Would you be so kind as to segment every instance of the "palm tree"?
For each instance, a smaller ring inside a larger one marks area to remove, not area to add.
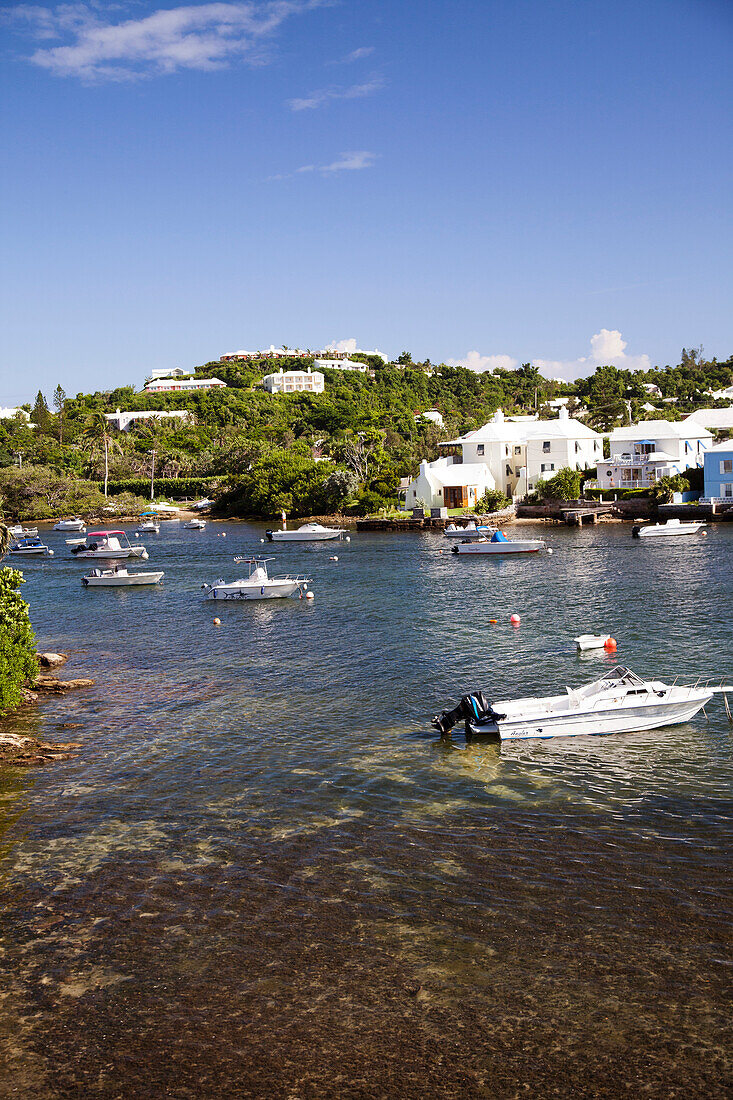
[[[104,497],[108,497],[109,455],[114,452],[121,453],[122,449],[119,443],[110,435],[109,423],[103,413],[94,412],[80,434],[80,438],[88,444],[90,458],[99,453],[104,455]]]

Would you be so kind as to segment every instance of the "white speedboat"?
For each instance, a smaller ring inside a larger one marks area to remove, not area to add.
[[[268,541],[321,541],[339,539],[346,533],[346,529],[336,528],[328,528],[318,523],[307,523],[294,530],[283,529],[265,531]]]
[[[28,528],[24,528],[21,523],[12,526],[8,527],[8,532],[12,537],[17,539],[26,538],[30,538],[38,536],[38,527]]]
[[[503,532],[496,530],[490,539],[482,536],[476,539],[469,539],[452,546],[451,551],[456,554],[505,554],[533,553],[548,549],[544,540],[520,539],[507,539]]]
[[[202,585],[207,599],[237,601],[279,598],[292,596],[296,591],[302,593],[310,582],[307,577],[289,575],[278,577],[268,577],[267,562],[273,559],[249,559],[239,558],[234,561],[250,565],[248,577],[229,582],[220,580],[212,584]]]
[[[718,692],[733,691],[733,688],[714,688],[699,682],[691,686],[669,685],[658,680],[644,680],[620,664],[600,678],[577,689],[567,687],[564,695],[489,702],[483,691],[465,696],[455,709],[441,713],[433,719],[433,724],[444,736],[461,718],[465,719],[466,736],[493,735],[505,740],[630,732],[647,730],[688,721]]]
[[[65,520],[61,520],[54,525],[53,530],[63,532],[73,532],[82,533],[86,531],[85,521],[78,517],[73,517]]]
[[[491,528],[484,524],[477,524],[472,519],[464,526],[460,526],[454,523],[449,524],[444,531],[444,536],[451,539],[462,538],[476,539],[487,536],[491,534]]]
[[[160,531],[160,523],[156,512],[145,512],[140,515],[137,527],[137,533],[153,533],[158,534]]]
[[[206,521],[202,520],[198,518],[192,518],[183,525],[184,529],[195,530],[201,530],[205,529],[206,525]]]
[[[578,651],[584,652],[595,649],[599,649],[603,648],[612,640],[610,635],[606,635],[599,634],[595,635],[591,634],[584,634],[574,638]]]
[[[674,536],[696,534],[707,525],[703,522],[683,522],[678,519],[674,518],[667,520],[665,524],[635,525],[632,529],[632,536],[638,538]]]
[[[132,557],[138,557],[146,560],[149,556],[145,547],[140,544],[131,545],[127,535],[124,531],[116,530],[112,531],[89,532],[81,545],[70,547],[71,553],[75,558],[84,559],[90,558],[120,560]]]
[[[53,551],[36,536],[20,538],[11,543],[9,550],[9,556],[53,556]]]
[[[111,587],[149,585],[157,585],[164,579],[164,571],[150,572],[137,572],[129,573],[126,566],[116,566],[108,569],[96,568],[82,578],[82,584],[86,587]]]

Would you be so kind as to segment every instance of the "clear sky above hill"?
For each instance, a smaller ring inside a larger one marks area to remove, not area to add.
[[[26,400],[60,382],[69,393],[142,381],[150,368],[191,366],[233,350],[283,344],[315,347],[352,338],[361,347],[467,363],[478,370],[532,359],[549,375],[587,373],[600,361],[635,366],[677,362],[681,346],[703,343],[707,354],[725,358],[733,352],[733,124],[733,4],[726,0],[293,0],[177,5],[163,0],[2,8],[4,169],[0,182],[5,213],[0,405]]]

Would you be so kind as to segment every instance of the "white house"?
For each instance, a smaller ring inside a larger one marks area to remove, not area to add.
[[[603,453],[602,436],[581,422],[570,417],[563,407],[557,420],[538,420],[533,418],[507,419],[499,409],[489,422],[477,430],[440,445],[448,454],[437,462],[421,464],[420,473],[407,491],[406,504],[409,509],[411,500],[421,498],[427,506],[469,507],[489,488],[497,488],[510,497],[519,498],[533,490],[539,478],[549,479],[562,467],[583,470],[595,468]],[[438,494],[430,479],[433,475],[443,494]]]
[[[135,421],[152,419],[167,420],[176,420],[183,422],[190,420],[191,416],[190,412],[186,410],[166,411],[155,411],[151,410],[131,412],[127,411],[123,412],[118,408],[115,413],[104,415],[110,424],[119,430],[127,432]]]
[[[487,465],[483,463],[457,463],[449,456],[430,463],[425,460],[421,462],[418,476],[407,486],[405,502],[407,510],[419,505],[419,502],[430,508],[444,507],[451,508],[473,508],[487,489],[492,489],[496,487],[494,479]]]
[[[345,371],[353,371],[367,374],[368,368],[365,364],[358,361],[353,361],[347,358],[331,358],[318,358],[314,359],[314,367],[321,369],[333,369]]]
[[[20,408],[0,407],[0,420],[7,419],[13,419],[20,418],[26,422],[30,422],[30,414],[27,410]]]
[[[602,436],[580,421],[570,417],[566,409],[562,407],[556,420],[509,420],[499,408],[488,423],[475,431],[440,446],[451,449],[455,455],[459,447],[463,463],[484,462],[488,465],[497,486],[510,497],[520,497],[533,490],[539,478],[550,479],[562,466],[578,470],[594,469],[603,454]]]
[[[264,376],[263,383],[265,390],[273,394],[280,393],[306,392],[311,393],[323,393],[325,386],[323,374],[319,371],[314,371],[309,368],[305,370],[282,371]]]
[[[703,453],[711,447],[712,436],[710,431],[692,419],[679,422],[652,420],[616,429],[610,435],[610,458],[598,462],[597,481],[602,488],[645,488],[651,486],[661,477],[679,474],[688,469],[703,466]]]
[[[733,385],[716,391],[707,391],[710,396],[717,400],[726,400],[733,401]]]
[[[178,367],[171,369],[151,369],[149,381],[164,378],[179,378],[191,376],[193,372],[185,370],[182,368]]]
[[[706,451],[704,458],[704,498],[715,500],[720,499],[733,502],[733,439],[718,444]]]
[[[442,414],[437,410],[428,410],[422,413],[416,414],[414,418],[416,422],[420,421],[422,419],[429,420],[438,427],[442,429],[444,426],[444,422]]]
[[[190,392],[226,388],[226,383],[216,377],[205,379],[187,377],[183,378],[174,378],[168,376],[153,379],[145,385],[144,390],[149,393],[182,392]]]

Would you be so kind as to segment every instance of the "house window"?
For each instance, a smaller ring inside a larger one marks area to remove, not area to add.
[[[551,447],[551,442],[549,441],[543,441],[543,453],[550,453]]]
[[[720,473],[723,474],[733,473],[733,459],[725,459],[720,461]]]
[[[483,456],[484,454],[484,444],[478,444],[477,447],[477,456]]]
[[[725,498],[733,498],[733,483],[721,483],[721,496]]]
[[[516,455],[520,455],[521,453],[521,446],[515,446],[514,449],[514,454]]]
[[[553,463],[542,463],[541,466],[541,472],[553,471],[555,467]]]

